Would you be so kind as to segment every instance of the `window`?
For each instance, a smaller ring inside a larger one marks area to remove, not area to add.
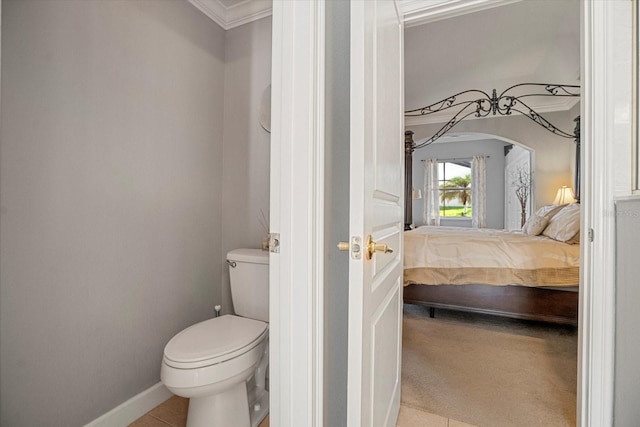
[[[440,217],[446,217],[472,218],[471,197],[472,192],[471,171],[471,159],[457,159],[454,161],[442,161],[438,162],[439,197],[440,203]]]

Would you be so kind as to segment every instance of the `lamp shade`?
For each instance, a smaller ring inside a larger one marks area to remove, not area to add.
[[[576,201],[572,187],[562,186],[557,192],[556,196],[553,202],[555,204],[567,204],[576,202]]]

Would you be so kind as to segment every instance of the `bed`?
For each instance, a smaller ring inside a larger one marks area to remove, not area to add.
[[[528,106],[531,97],[580,97],[580,86],[572,85],[522,83],[510,87],[499,93],[494,89],[491,95],[480,90],[466,90],[424,107],[405,112],[405,117],[424,116],[450,111],[451,117],[435,134],[416,143],[411,130],[405,130],[405,275],[404,302],[429,306],[432,317],[436,308],[454,309],[561,324],[577,325],[579,292],[579,204],[563,206],[544,206],[526,222],[524,233],[503,236],[511,245],[497,242],[504,232],[462,229],[448,231],[443,228],[432,233],[430,229],[439,227],[421,227],[412,232],[413,152],[434,142],[467,117],[472,116],[478,118],[496,114],[508,116],[516,111],[558,137],[572,140],[575,144],[575,170],[574,189],[576,201],[580,201],[580,118],[576,117],[573,132],[561,130]],[[516,251],[528,247],[527,241],[540,243],[542,249],[534,250],[527,261],[523,261],[524,255],[515,255]],[[495,252],[482,248],[477,241],[483,234],[494,246]],[[496,262],[515,261],[516,265],[497,267]],[[444,234],[451,234],[452,241],[441,245]],[[462,260],[483,263],[462,265],[454,263]],[[565,255],[551,255],[551,247]],[[442,253],[430,253],[440,249]]]
[[[580,259],[579,236],[579,204],[557,208],[550,218],[545,218],[544,207],[530,219],[531,224],[542,217],[542,223],[529,233],[500,230],[426,226],[404,232],[404,302],[428,306],[433,317],[436,308],[442,308],[469,311],[560,324],[577,325],[578,315],[578,292]],[[569,215],[572,223],[567,225]]]

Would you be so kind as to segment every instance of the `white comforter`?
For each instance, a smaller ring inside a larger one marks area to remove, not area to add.
[[[579,282],[580,251],[579,245],[571,245],[553,240],[543,236],[530,236],[521,232],[512,232],[490,229],[473,229],[454,227],[425,227],[405,232],[404,241],[404,281],[405,285],[416,284],[438,285],[443,284],[471,284],[545,286],[576,286]]]

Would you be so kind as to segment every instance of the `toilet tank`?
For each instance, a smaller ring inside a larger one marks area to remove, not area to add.
[[[229,266],[231,295],[236,315],[244,317],[269,322],[269,252],[258,249],[237,249],[230,251],[227,255],[227,262]]]

